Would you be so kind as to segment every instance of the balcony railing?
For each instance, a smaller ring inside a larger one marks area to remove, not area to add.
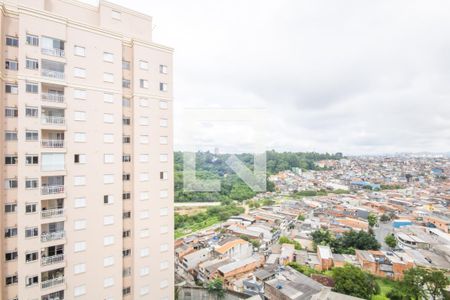
[[[42,69],[41,75],[47,77],[52,78],[59,79],[63,80],[65,77],[65,73],[63,72],[46,69]]]
[[[43,101],[59,103],[63,103],[64,101],[64,95],[48,93],[43,93],[41,94],[41,98]]]
[[[57,277],[59,278],[55,278],[44,281],[41,282],[41,286],[43,290],[44,289],[59,285],[63,284],[64,282],[64,277]]]
[[[62,216],[64,212],[64,209],[62,208],[57,208],[55,209],[42,210],[41,213],[41,217],[44,218],[51,218],[55,217]]]
[[[40,141],[42,142],[41,143],[42,147],[47,148],[63,148],[64,146],[64,140],[52,139],[44,139]]]
[[[41,265],[44,266],[50,265],[52,264],[59,263],[63,261],[64,261],[64,254],[57,254],[59,255],[55,255],[47,257],[42,257],[41,260]]]
[[[65,55],[65,54],[64,50],[57,48],[41,48],[41,53],[47,55],[55,56],[60,57],[64,57]]]
[[[44,195],[59,194],[64,192],[64,185],[51,185],[47,186],[42,186],[41,190],[41,194]]]
[[[57,232],[53,232],[45,233],[41,234],[41,242],[44,242],[58,240],[63,239],[65,236],[65,231],[55,231]]]
[[[65,119],[64,117],[56,116],[42,116],[42,124],[49,124],[60,125],[64,125],[65,123]]]

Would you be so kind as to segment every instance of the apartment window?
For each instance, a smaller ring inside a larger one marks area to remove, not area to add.
[[[74,136],[74,141],[77,142],[86,142],[86,133],[76,132]]]
[[[123,257],[126,257],[131,255],[131,249],[127,249],[123,250]]]
[[[168,226],[161,226],[160,229],[160,234],[164,234],[168,233]]]
[[[38,278],[37,274],[36,276],[26,277],[26,285],[27,287],[38,284],[39,279]]]
[[[114,223],[114,216],[110,215],[108,216],[104,216],[103,223],[106,226],[115,224]]]
[[[5,165],[13,165],[17,164],[17,155],[5,155]]]
[[[110,257],[106,257],[105,256],[104,261],[103,263],[104,267],[108,267],[114,265],[114,257],[112,256],[108,256]]]
[[[123,268],[122,276],[124,277],[131,276],[132,271],[131,268],[132,267],[128,267],[124,269]]]
[[[38,186],[38,179],[26,179],[25,182],[25,188],[28,189],[36,189]]]
[[[160,174],[160,179],[163,180],[167,180],[168,178],[168,172],[164,171],[161,171]]]
[[[140,200],[148,200],[149,198],[149,193],[145,191],[144,192],[140,192]]]
[[[165,65],[160,65],[159,69],[161,74],[167,74],[168,72],[168,67]]]
[[[15,60],[6,60],[5,63],[5,69],[10,70],[18,70],[18,62]]]
[[[148,107],[149,105],[149,100],[146,98],[140,98],[139,103],[140,106],[143,107]]]
[[[131,81],[127,79],[122,79],[122,87],[125,88],[130,88],[131,84]]]
[[[37,155],[26,155],[25,159],[26,165],[37,165],[39,162],[39,156]]]
[[[81,78],[85,78],[86,76],[86,70],[83,68],[76,67],[73,69],[73,73],[75,77]]]
[[[37,203],[29,203],[25,205],[25,212],[28,214],[32,213],[36,213],[37,209]]]
[[[149,274],[149,267],[142,267],[140,270],[140,274],[141,278],[143,276],[145,276]]]
[[[160,287],[161,289],[169,287],[168,286],[168,281],[166,280],[164,280],[160,282]]]
[[[168,137],[166,136],[160,136],[160,143],[161,145],[165,145],[168,144]]]
[[[161,208],[160,211],[160,216],[167,216],[168,214],[168,208]]]
[[[164,270],[168,268],[169,264],[168,265],[168,261],[161,261],[160,264],[160,270]]]
[[[148,219],[149,217],[149,211],[147,210],[143,210],[145,211],[141,211],[140,213],[140,217],[141,221],[143,219]]]
[[[27,69],[36,70],[39,68],[39,63],[37,59],[26,58],[26,67]]]
[[[87,98],[87,94],[85,90],[77,89],[75,89],[74,92],[74,98],[76,99],[80,99],[85,100]]]
[[[27,117],[38,117],[38,109],[39,108],[35,107],[26,106],[25,111],[26,118]]]
[[[114,95],[109,93],[105,93],[103,94],[104,102],[107,103],[113,103],[114,101]]]
[[[103,139],[105,143],[113,143],[114,141],[114,135],[112,134],[104,134]]]
[[[139,179],[141,182],[144,181],[148,181],[149,179],[149,174],[147,173],[140,173],[139,175]]]
[[[112,204],[114,203],[114,199],[113,195],[104,195],[104,204]]]
[[[85,273],[86,271],[86,265],[85,263],[82,263],[74,265],[74,274],[78,274]]]
[[[147,238],[149,235],[149,229],[142,229],[140,232],[140,238]]]
[[[122,121],[123,119],[123,125],[131,125],[131,118],[129,117],[123,117]]]
[[[123,288],[123,292],[122,290],[123,296],[128,295],[131,293],[131,287],[130,287]]]
[[[75,198],[74,208],[75,206],[75,208],[79,208],[86,207],[86,198],[82,197],[77,197],[79,198]]]
[[[121,12],[120,12],[113,10],[112,11],[112,15],[111,15],[113,19],[117,20],[121,20]]]
[[[123,174],[123,181],[130,181],[131,179],[131,174],[127,173],[125,174]]]
[[[84,57],[86,53],[85,52],[85,47],[80,46],[76,45],[74,47],[74,53],[76,56],[80,56]]]
[[[162,99],[159,103],[160,110],[161,109],[168,109],[168,102],[163,100]]]
[[[139,62],[139,68],[143,70],[148,70],[149,66],[147,61],[141,60]]]
[[[149,158],[149,155],[147,154],[140,154],[139,157],[139,161],[142,162],[148,162]]]
[[[123,212],[123,219],[126,219],[131,218],[131,212],[129,211],[125,212]]]
[[[130,61],[122,60],[122,69],[129,70],[130,68]]]
[[[17,107],[5,107],[5,117],[17,117],[18,115],[18,111]]]
[[[167,162],[168,160],[168,155],[166,154],[160,154],[160,162]]]
[[[123,136],[123,143],[125,144],[129,144],[131,141],[131,137],[129,136]]]
[[[140,257],[145,257],[149,255],[149,248],[142,248],[140,251]]]
[[[32,262],[38,260],[38,253],[36,250],[35,252],[31,252],[25,253],[25,260],[27,263]]]
[[[85,251],[86,249],[86,242],[82,241],[78,242],[75,242],[74,247],[74,252],[78,252]]]
[[[87,160],[87,158],[86,154],[74,154],[74,163],[76,163],[85,164]]]
[[[5,140],[8,141],[17,141],[17,132],[13,131],[5,131]]]
[[[167,198],[168,196],[168,191],[166,190],[160,190],[160,198]]]
[[[104,154],[104,163],[114,163],[114,155],[112,154]]]
[[[12,275],[10,276],[6,276],[5,278],[5,282],[6,286],[13,285],[13,284],[17,284],[18,282],[18,276],[16,275]]]
[[[106,82],[113,83],[114,81],[114,75],[111,73],[104,73],[103,76],[103,81]]]
[[[140,87],[143,88],[148,89],[149,85],[148,80],[142,79],[139,80],[140,84]]]
[[[17,179],[6,179],[5,182],[5,187],[6,189],[10,189],[17,188],[18,183]]]
[[[110,235],[109,236],[105,236],[103,239],[103,242],[104,246],[108,246],[114,244],[114,236]]]
[[[122,194],[122,198],[123,200],[127,200],[131,199],[131,194],[130,192],[126,192]]]
[[[8,261],[12,261],[16,260],[18,255],[17,251],[9,251],[5,252],[5,260]]]
[[[5,229],[5,238],[9,238],[17,236],[17,227],[10,227]]]
[[[79,219],[74,221],[74,230],[82,230],[86,229],[87,225],[87,221],[84,219]]]
[[[149,119],[150,118],[146,117],[143,116],[139,118],[139,124],[143,126],[148,126],[149,124]]]
[[[18,47],[18,37],[8,36],[6,36],[6,45],[9,46]]]
[[[17,84],[7,83],[5,85],[5,93],[16,94],[18,94],[18,86]]]
[[[25,237],[28,238],[34,237],[38,236],[38,229],[37,227],[33,227],[31,228],[26,228],[25,231]]]
[[[86,292],[86,286],[84,285],[79,285],[81,286],[76,286],[74,289],[74,296],[76,297],[84,295]]]
[[[103,60],[106,62],[113,62],[114,58],[114,57],[113,53],[105,52],[103,54]]]
[[[146,295],[148,294],[150,289],[149,288],[148,286],[144,286],[146,287],[141,287],[140,290],[140,294],[141,296]]]
[[[39,46],[39,37],[35,35],[27,34],[26,37],[26,44],[28,45],[35,46]]]
[[[38,139],[38,131],[32,130],[26,130],[25,134],[26,140],[27,141],[37,141]]]
[[[15,213],[17,208],[17,203],[6,203],[4,207],[5,214],[6,213]]]
[[[168,84],[166,83],[160,83],[160,91],[165,92],[168,90]]]
[[[159,123],[160,125],[160,127],[168,127],[168,119],[164,118],[161,118]]]
[[[112,174],[106,174],[103,176],[103,180],[104,184],[110,184],[114,183],[114,175]]]
[[[140,139],[140,143],[143,144],[147,144],[149,143],[149,139],[148,135],[142,135],[138,138]]]
[[[103,119],[104,123],[114,123],[114,116],[113,114],[105,113],[103,115]]]
[[[122,161],[125,162],[131,162],[131,155],[127,154],[126,154],[122,156]]]
[[[75,176],[74,179],[74,185],[77,186],[84,186],[86,183],[86,177],[84,176]]]
[[[38,93],[38,83],[30,82],[26,82],[26,92],[29,93],[34,93],[34,94]]]
[[[126,238],[131,236],[131,231],[130,230],[126,230],[124,231],[123,232],[123,238]]]
[[[75,111],[74,114],[74,120],[77,121],[86,121],[86,112],[82,111]]]
[[[160,252],[167,252],[169,248],[168,244],[161,244],[160,247]]]

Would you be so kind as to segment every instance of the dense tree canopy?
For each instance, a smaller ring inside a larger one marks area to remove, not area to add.
[[[311,235],[313,239],[314,245],[329,245],[334,253],[341,254],[354,254],[354,249],[365,250],[378,250],[381,246],[373,235],[364,231],[357,231],[351,230],[344,233],[341,237],[337,238],[333,236],[329,230],[320,229],[313,232]]]
[[[359,268],[351,265],[345,265],[344,267],[340,267],[332,269],[332,276],[335,282],[335,286],[333,290],[337,292],[365,299],[371,299],[372,295],[377,294],[379,288],[378,287],[374,279],[370,274],[366,273]]]

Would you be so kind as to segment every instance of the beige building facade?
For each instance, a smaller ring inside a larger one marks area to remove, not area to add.
[[[5,300],[120,299],[173,299],[173,234],[172,49],[152,42],[152,18],[106,1],[100,1],[99,6],[92,6],[73,0],[0,0],[1,61],[1,145],[0,228],[1,275],[0,298]]]

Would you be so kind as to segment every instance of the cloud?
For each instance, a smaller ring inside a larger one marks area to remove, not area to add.
[[[161,0],[134,1],[114,0],[112,1],[154,16],[154,41],[175,47],[175,136],[176,148],[183,149],[182,131],[186,129],[181,122],[184,108],[199,107],[248,107],[265,108],[269,113],[267,131],[268,138],[267,147],[279,150],[344,152],[352,154],[427,151],[450,152],[450,20],[447,13],[450,9],[450,1],[382,0],[378,1],[360,0],[327,1],[289,0],[270,1],[266,0],[189,1],[177,0]],[[239,133],[219,128],[207,140],[239,153]]]

